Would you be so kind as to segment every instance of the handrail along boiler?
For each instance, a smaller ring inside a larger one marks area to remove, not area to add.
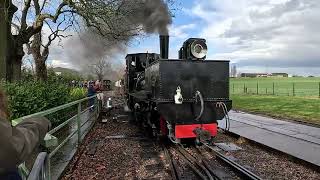
[[[163,135],[167,136],[174,142],[178,143],[182,139],[197,138],[195,139],[203,138],[208,140],[217,135],[217,121],[223,119],[232,106],[232,102],[229,98],[229,61],[221,60],[205,60],[207,52],[206,40],[198,38],[190,38],[184,42],[179,51],[179,59],[168,59],[169,45],[169,36],[160,35],[160,54],[152,53],[146,53],[128,54],[126,57],[126,70],[125,85],[127,97],[127,104],[134,114],[135,120],[140,123],[145,127],[150,128],[155,135]]]

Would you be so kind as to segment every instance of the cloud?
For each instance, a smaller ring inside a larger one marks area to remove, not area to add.
[[[49,60],[48,63],[49,66],[56,67],[70,68],[73,69],[74,67],[72,64],[64,60],[52,59],[54,60]]]
[[[190,24],[186,24],[178,26],[174,25],[171,25],[169,28],[169,33],[171,38],[184,39],[185,39],[190,36],[186,31],[189,30],[191,30],[195,28],[196,26],[196,24],[192,24],[194,23]]]
[[[320,34],[318,33],[320,29],[320,5],[317,0],[281,0],[277,1],[269,0],[228,0],[220,1],[216,0],[212,1],[198,0],[190,11],[194,15],[202,19],[206,24],[200,35],[204,36],[208,41],[209,47],[209,58],[226,59],[230,59],[235,62],[240,66],[267,66],[277,68],[283,68],[287,67],[298,68],[307,68],[309,67],[318,68],[320,74],[320,55],[319,51],[320,45]]]

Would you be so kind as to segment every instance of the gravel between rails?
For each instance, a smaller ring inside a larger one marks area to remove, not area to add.
[[[234,171],[234,170],[229,167],[218,160],[214,154],[206,150],[206,147],[202,146],[201,146],[196,149],[197,148],[186,149],[188,150],[190,154],[194,154],[195,158],[197,153],[198,155],[202,156],[203,160],[205,160],[213,171],[214,171],[214,174],[222,178],[223,179],[233,180],[237,180],[242,179],[238,177],[238,176]]]
[[[242,148],[242,150],[238,151],[224,153],[237,159],[236,162],[244,166],[264,179],[273,179],[296,180],[320,180],[320,172],[319,172],[300,163],[287,156],[260,146],[249,142],[242,138],[236,138],[229,135],[224,134],[220,132],[216,138],[216,142],[232,142]]]
[[[177,163],[177,167],[178,175],[181,180],[198,180],[199,178],[193,171],[187,163],[185,159],[179,154],[178,154],[176,149],[172,148],[169,149],[169,150],[171,154],[173,159],[175,159],[176,163]]]

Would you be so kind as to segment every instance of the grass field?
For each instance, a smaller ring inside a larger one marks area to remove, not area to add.
[[[264,78],[230,78],[230,94],[266,94],[270,95],[291,96],[305,96],[320,97],[320,77],[291,77],[287,78],[275,77],[268,77]]]
[[[262,114],[274,117],[279,118],[302,121],[315,124],[320,124],[320,98],[292,97],[284,96],[248,95],[243,95],[235,94],[230,96],[233,101],[233,105],[234,109],[241,110],[248,112]]]
[[[230,92],[234,109],[255,113],[262,114],[278,118],[288,119],[302,121],[316,124],[320,124],[320,77],[311,77],[307,78],[303,77],[279,78],[273,78],[269,77],[267,78],[230,78]]]

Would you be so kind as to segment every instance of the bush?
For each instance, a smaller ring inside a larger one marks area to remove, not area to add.
[[[18,83],[4,84],[4,88],[8,96],[9,104],[9,109],[11,113],[11,119],[14,119],[31,114],[49,109],[66,103],[70,101],[69,93],[70,89],[66,86],[55,84],[49,84],[38,82],[29,82],[25,83]]]
[[[59,106],[70,102],[84,98],[87,94],[86,89],[80,88],[72,88],[68,86],[56,83],[32,82],[22,82],[18,83],[1,83],[8,97],[9,103],[9,109],[11,114],[10,118],[11,120],[35,113]],[[64,110],[61,110],[54,114],[47,116],[55,126],[68,119],[68,116],[77,111],[77,107],[73,106]]]
[[[81,99],[86,97],[87,95],[87,89],[83,88],[73,88],[72,90],[71,88],[70,95],[71,101],[73,101]]]

